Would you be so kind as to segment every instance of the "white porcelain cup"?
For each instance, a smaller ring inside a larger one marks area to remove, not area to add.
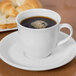
[[[19,14],[18,15],[16,18],[16,21],[18,26],[18,30],[19,36],[22,42],[21,46],[23,46],[24,50],[25,53],[27,57],[32,58],[44,58],[46,57],[53,52],[56,47],[62,44],[63,44],[69,40],[73,33],[73,30],[71,25],[66,23],[62,24],[60,24],[61,19],[60,15],[56,12],[48,9],[32,9],[22,12]],[[40,29],[38,29],[28,28],[21,25],[20,22],[25,19],[30,17],[34,17],[35,16],[41,16],[48,17],[54,19],[57,23],[57,24],[51,27]],[[70,31],[70,35],[66,38],[62,40],[59,42],[58,41],[58,37],[59,33],[62,28],[68,28]]]

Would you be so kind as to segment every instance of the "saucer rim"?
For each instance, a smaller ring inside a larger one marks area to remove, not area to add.
[[[72,56],[71,54],[71,57],[67,60],[66,58],[67,61],[65,63],[61,64],[60,65],[56,67],[55,65],[54,69],[52,66],[52,68],[48,67],[40,67],[42,68],[35,67],[25,67],[27,66],[24,67],[20,65],[15,65],[17,64],[12,63],[8,60],[4,58],[1,54],[0,52],[0,59],[4,61],[5,63],[9,64],[9,65],[19,69],[32,71],[42,71],[55,69],[64,65],[65,65],[71,61],[72,61],[75,56],[75,55]],[[4,39],[11,35],[18,33],[18,31],[17,31],[15,32],[14,32],[10,34],[3,38],[0,42],[0,45],[4,40]],[[64,32],[60,32],[62,33],[66,35],[68,35],[64,33]],[[76,41],[72,38],[72,39],[74,42]],[[0,48],[1,48],[1,47],[0,46]]]
[[[4,58],[0,55],[0,59],[10,66],[11,66],[18,69],[31,71],[41,71],[52,70],[63,66],[67,64],[73,60],[75,56],[76,55],[71,56],[69,60],[65,63],[58,65],[60,66],[51,67],[53,68],[48,67],[44,67],[40,68],[36,67],[25,67],[18,65],[17,65],[13,63],[12,63]]]

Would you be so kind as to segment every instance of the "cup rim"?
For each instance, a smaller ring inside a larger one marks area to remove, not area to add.
[[[24,11],[20,13],[16,16],[16,21],[17,25],[30,30],[46,30],[54,27],[58,25],[59,24],[60,24],[61,20],[61,16],[56,12],[52,10],[48,9],[41,8],[37,8],[35,9],[31,9]],[[39,29],[35,29],[22,26],[18,21],[19,20],[17,20],[20,15],[24,13],[27,13],[34,10],[40,10],[47,11],[51,11],[55,13],[57,14],[55,15],[58,15],[60,20],[58,21],[60,22],[57,22],[54,26],[46,28]]]

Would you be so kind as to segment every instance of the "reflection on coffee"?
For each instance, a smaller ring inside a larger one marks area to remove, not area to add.
[[[41,16],[37,16],[33,17],[27,18],[23,20],[22,20],[20,24],[25,27],[31,28],[38,29],[46,28],[54,26],[56,23],[56,21],[50,18]]]

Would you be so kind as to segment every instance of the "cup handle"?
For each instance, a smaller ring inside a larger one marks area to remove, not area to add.
[[[65,39],[60,41],[57,45],[59,46],[65,43],[66,42],[72,37],[73,33],[73,29],[71,25],[66,23],[62,24],[60,24],[59,31],[63,28],[68,28],[70,31],[70,35],[66,38]]]

